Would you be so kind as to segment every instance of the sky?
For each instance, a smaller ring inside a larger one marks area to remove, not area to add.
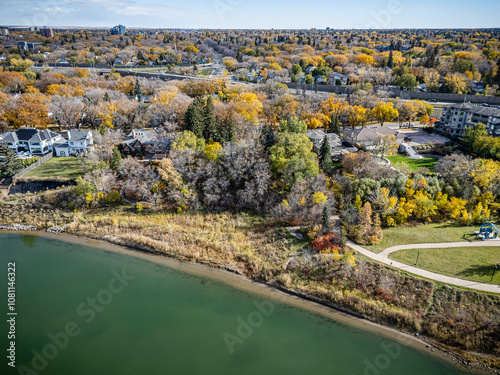
[[[0,0],[0,25],[46,26],[110,27],[119,24],[132,28],[176,28],[267,29],[274,28],[278,29],[331,28],[341,29],[420,28],[500,28],[500,0],[312,0],[308,1],[288,0],[284,1],[262,0]]]

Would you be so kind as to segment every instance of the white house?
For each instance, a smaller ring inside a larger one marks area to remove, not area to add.
[[[63,139],[57,143],[54,147],[55,152],[57,156],[65,156],[78,155],[80,156],[85,155],[91,152],[93,148],[93,136],[91,130],[67,130],[67,140]]]
[[[49,130],[41,130],[33,128],[20,128],[13,132],[5,132],[0,139],[0,144],[6,143],[9,147],[19,153],[22,152],[27,152],[38,155],[44,155],[53,151],[53,146],[63,138],[58,134]]]

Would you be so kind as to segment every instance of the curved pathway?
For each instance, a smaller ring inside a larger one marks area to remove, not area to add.
[[[437,281],[457,286],[483,291],[495,293],[500,293],[500,285],[489,284],[460,279],[435,273],[389,259],[388,255],[393,252],[405,249],[440,248],[465,247],[500,246],[500,241],[463,242],[439,243],[415,244],[395,246],[386,249],[378,254],[372,252],[347,239],[348,246],[367,257],[377,261],[391,266],[413,274]]]
[[[489,240],[487,241],[456,242],[436,243],[410,244],[393,246],[385,249],[385,250],[378,254],[387,257],[392,253],[401,250],[409,249],[440,248],[445,248],[468,247],[500,247],[500,240]]]

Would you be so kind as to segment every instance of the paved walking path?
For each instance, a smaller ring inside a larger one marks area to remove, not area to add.
[[[487,240],[487,241],[457,242],[435,243],[413,244],[392,246],[392,247],[387,248],[378,254],[387,257],[392,253],[396,251],[408,249],[438,248],[445,248],[468,247],[493,247],[500,246],[500,240]]]
[[[408,272],[417,275],[433,280],[449,284],[472,289],[496,293],[500,293],[500,285],[489,284],[460,279],[435,273],[405,264],[388,259],[388,255],[393,252],[404,249],[440,248],[463,247],[496,246],[500,246],[500,241],[463,242],[439,243],[415,244],[395,246],[386,249],[382,252],[378,254],[372,252],[348,240],[347,243],[349,247],[362,254],[374,260]]]

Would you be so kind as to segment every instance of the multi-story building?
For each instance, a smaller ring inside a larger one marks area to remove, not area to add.
[[[0,144],[6,144],[12,149],[19,153],[22,152],[26,152],[38,155],[44,155],[52,151],[55,144],[62,139],[60,135],[49,130],[41,130],[33,128],[20,128],[13,132],[5,132],[0,139]]]
[[[67,140],[63,139],[54,145],[54,150],[57,156],[69,156],[74,155],[81,156],[85,155],[89,153],[93,150],[93,136],[91,130],[67,130]]]
[[[112,35],[124,35],[126,31],[126,27],[122,25],[117,25],[110,29],[111,36]]]
[[[43,28],[39,30],[41,31],[40,32],[41,36],[49,38],[53,38],[54,37],[54,33],[52,29],[48,28]]]
[[[34,43],[23,41],[17,43],[18,47],[19,48],[24,50],[25,51],[33,50],[37,50],[40,45],[41,47],[42,43]]]
[[[467,103],[449,105],[443,109],[443,111],[440,122],[435,124],[435,129],[448,133],[452,137],[463,137],[466,128],[470,126],[475,126],[480,123],[485,124],[489,136],[500,137],[500,108],[484,105],[478,105]]]

